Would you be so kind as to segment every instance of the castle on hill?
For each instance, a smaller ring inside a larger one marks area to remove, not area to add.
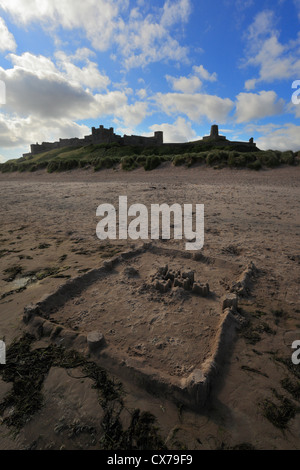
[[[108,129],[101,125],[98,128],[92,127],[91,134],[81,139],[79,138],[59,139],[59,141],[53,142],[43,142],[40,144],[36,143],[31,145],[31,151],[22,155],[26,157],[38,154],[51,150],[66,147],[80,147],[87,146],[91,144],[104,144],[117,143],[126,146],[142,146],[146,147],[153,146],[159,146],[163,145],[163,131],[156,131],[153,136],[149,137],[130,135],[132,136],[125,135],[122,137],[114,133],[114,129],[112,127]],[[227,140],[225,136],[219,135],[218,125],[212,125],[210,135],[203,137],[203,139],[188,143],[203,144],[211,143],[215,146],[243,146],[251,151],[256,149],[256,144],[254,143],[252,138],[247,142],[236,142]],[[183,144],[175,144],[178,145],[185,145]]]
[[[235,141],[231,141],[227,140],[225,136],[223,136],[219,135],[219,132],[218,125],[212,125],[210,135],[208,136],[203,137],[202,142],[209,143],[213,143],[224,145],[244,145],[249,146],[249,148],[255,147],[256,149],[256,143],[254,143],[254,139],[251,137],[248,142]]]
[[[66,147],[78,147],[87,146],[91,144],[102,144],[119,143],[120,145],[147,146],[158,146],[163,144],[163,132],[159,131],[155,132],[152,137],[146,137],[133,135],[129,136],[125,135],[122,137],[114,133],[114,128],[105,129],[103,125],[100,125],[99,128],[92,127],[91,134],[81,139],[79,138],[59,139],[59,141],[53,142],[42,142],[42,144],[31,144],[31,152],[23,155],[26,156],[34,155],[55,149]]]

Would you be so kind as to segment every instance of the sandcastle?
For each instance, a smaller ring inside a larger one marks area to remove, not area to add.
[[[38,338],[47,337],[56,344],[92,355],[95,360],[112,372],[147,389],[198,410],[205,405],[215,379],[230,351],[237,329],[244,321],[238,309],[239,296],[246,294],[255,273],[255,266],[251,264],[244,269],[240,264],[221,259],[204,257],[200,252],[192,253],[164,248],[150,243],[123,253],[103,263],[100,268],[68,281],[35,305],[27,306],[24,311],[24,320],[30,332],[35,334]]]

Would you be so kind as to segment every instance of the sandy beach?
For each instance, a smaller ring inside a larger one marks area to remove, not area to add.
[[[287,365],[275,359],[291,359],[293,340],[300,340],[299,267],[300,202],[299,167],[285,167],[260,171],[205,168],[201,165],[188,169],[166,163],[148,173],[142,168],[129,172],[111,169],[97,172],[87,169],[49,174],[45,172],[0,174],[1,207],[0,212],[0,339],[4,339],[7,347],[27,329],[22,319],[25,306],[35,303],[65,282],[100,266],[104,261],[117,254],[139,245],[142,241],[122,240],[99,240],[96,235],[96,210],[99,204],[108,203],[116,206],[120,195],[127,195],[129,204],[205,204],[205,240],[202,255],[242,268],[252,262],[258,270],[250,293],[240,299],[240,310],[250,326],[239,330],[204,408],[194,411],[179,407],[166,397],[121,378],[126,394],[125,401],[127,409],[137,408],[154,414],[162,437],[168,448],[198,450],[250,446],[256,449],[300,449],[300,414],[293,415],[284,430],[277,427],[265,416],[263,404],[268,400],[280,407],[283,396],[297,407],[297,401],[283,385],[283,380],[298,381]],[[43,383],[43,405],[13,438],[4,422],[0,429],[0,449],[96,449],[103,432],[101,425],[102,411],[90,379],[81,376],[81,371],[52,366]],[[111,278],[106,284],[106,298],[95,297],[94,305],[113,297],[106,317],[105,332],[125,328],[138,321],[138,314],[131,304],[124,310],[127,316],[123,324],[118,309],[122,309],[127,279],[115,283]],[[173,359],[168,349],[162,364],[175,375],[180,376],[179,370],[187,371],[195,361],[193,349],[190,344],[185,353],[192,359],[180,362],[183,349],[177,349]],[[65,308],[69,327],[89,327],[90,316],[81,322],[78,315],[89,306],[69,305]],[[114,345],[124,349],[129,337],[131,352],[135,347],[134,331],[116,337]],[[184,240],[155,241],[157,246],[184,251]],[[75,423],[94,429],[93,439],[84,432],[72,436],[68,431]],[[225,267],[224,271],[206,274],[212,285],[227,277]],[[147,255],[140,263],[145,277],[151,272],[153,259]],[[0,378],[0,403],[13,385]],[[155,318],[152,305],[140,299],[143,315]],[[181,320],[186,329],[199,321],[190,309],[188,318]],[[138,328],[136,342],[142,350],[147,341],[147,335]],[[168,327],[172,328],[172,312],[178,317],[176,303],[168,305]],[[151,365],[156,367],[160,351],[154,348],[144,355],[151,354]],[[46,348],[51,340],[44,337],[34,343],[34,348]],[[173,335],[180,338],[180,323],[175,323]],[[14,411],[7,408],[0,420]],[[65,321],[60,313],[55,319],[59,322]],[[214,328],[209,319],[207,325]],[[135,302],[140,301],[136,293]]]

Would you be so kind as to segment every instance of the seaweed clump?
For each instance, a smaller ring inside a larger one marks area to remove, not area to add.
[[[138,409],[128,410],[125,405],[124,400],[125,393],[121,382],[117,381],[110,377],[106,370],[86,358],[75,350],[69,350],[52,344],[45,348],[35,349],[30,348],[35,340],[34,336],[26,333],[21,339],[15,340],[7,350],[5,366],[0,366],[0,375],[4,381],[13,383],[12,389],[4,398],[0,405],[0,415],[4,416],[1,422],[12,429],[14,434],[18,433],[21,429],[43,406],[43,396],[42,389],[43,383],[51,367],[59,367],[67,369],[79,368],[84,375],[76,378],[90,378],[93,382],[93,386],[98,392],[98,402],[102,409],[100,427],[102,431],[98,439],[98,448],[105,450],[163,450],[167,449],[156,425],[156,417],[148,412],[142,412]],[[95,440],[97,431],[93,428],[89,429],[76,422],[76,426],[64,425],[76,435],[80,432],[92,432]],[[125,427],[124,421],[126,412],[130,414],[129,426]]]

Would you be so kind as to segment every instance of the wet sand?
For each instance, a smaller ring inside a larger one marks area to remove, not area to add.
[[[176,438],[190,449],[214,449],[221,446],[233,447],[246,442],[259,449],[299,449],[300,421],[299,413],[288,423],[288,432],[284,433],[265,418],[259,404],[267,398],[276,402],[272,389],[292,400],[292,396],[282,387],[281,381],[287,377],[294,379],[286,367],[274,360],[274,353],[286,358],[291,356],[293,340],[300,339],[299,274],[300,193],[299,188],[300,167],[291,167],[255,172],[247,170],[216,170],[200,167],[190,169],[178,168],[166,164],[150,173],[140,169],[130,172],[107,170],[96,173],[88,169],[56,174],[43,172],[0,175],[1,206],[0,251],[0,339],[4,337],[8,347],[15,337],[20,337],[25,327],[22,320],[24,306],[38,301],[43,295],[51,292],[68,279],[100,266],[103,261],[134,244],[131,240],[101,241],[96,237],[96,209],[101,202],[117,205],[119,195],[127,195],[129,204],[142,203],[148,206],[154,203],[205,204],[205,232],[204,255],[223,259],[244,266],[252,261],[260,272],[249,297],[242,298],[241,307],[259,334],[259,340],[253,342],[240,332],[225,363],[208,405],[197,413],[185,410],[180,415],[175,405],[162,397],[154,396],[124,380],[127,393],[127,406],[151,411],[157,418],[162,434],[172,448],[177,446],[169,441],[173,430],[179,428]],[[62,414],[69,423],[76,419],[85,424],[99,425],[101,414],[96,412],[95,393],[88,379],[80,381],[69,376],[64,369],[52,368],[44,384],[44,406],[21,431],[15,440],[9,437],[5,426],[0,427],[0,449],[19,449],[29,447],[36,441],[36,448],[93,448],[89,442],[74,441],[64,434],[56,435],[54,428]],[[165,247],[184,249],[183,241],[172,240],[161,243]],[[11,386],[0,379],[0,401]],[[9,280],[13,267],[20,269],[14,280]]]

